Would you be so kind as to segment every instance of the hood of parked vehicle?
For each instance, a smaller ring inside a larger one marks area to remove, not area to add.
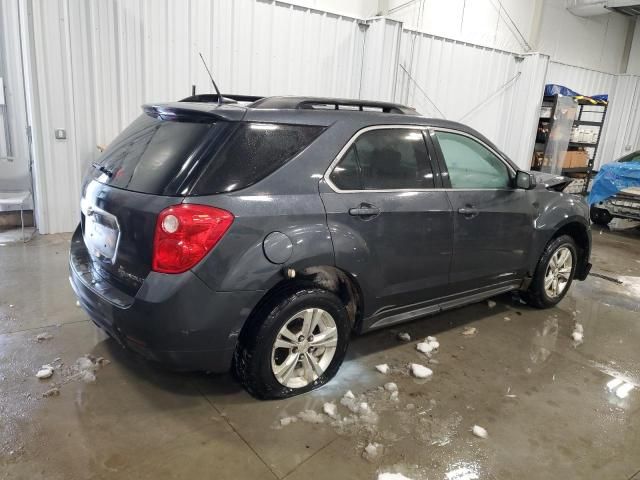
[[[529,172],[533,175],[538,185],[541,185],[545,188],[553,190],[562,191],[573,179],[560,175],[534,171]]]

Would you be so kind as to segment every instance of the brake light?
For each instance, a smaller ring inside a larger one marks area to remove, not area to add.
[[[152,265],[152,270],[163,273],[181,273],[195,266],[220,240],[232,224],[234,217],[230,212],[210,206],[190,204],[181,204],[164,209],[158,216],[154,237]]]

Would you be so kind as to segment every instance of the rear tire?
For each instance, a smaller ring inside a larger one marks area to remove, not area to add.
[[[346,308],[338,296],[323,289],[309,288],[293,292],[282,293],[264,305],[253,317],[242,333],[236,352],[234,365],[236,376],[248,392],[254,396],[263,399],[287,398],[319,388],[335,376],[345,357],[351,328]]]
[[[563,235],[552,240],[545,248],[536,268],[533,279],[525,296],[528,304],[537,308],[549,308],[554,306],[562,300],[568,291],[574,277],[578,260],[576,245],[572,237]]]
[[[606,226],[612,221],[613,217],[607,210],[599,208],[592,206],[590,209],[590,215],[591,221],[595,224],[602,226]]]

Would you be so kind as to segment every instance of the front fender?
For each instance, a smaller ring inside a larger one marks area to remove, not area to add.
[[[539,197],[536,201],[538,205],[538,212],[533,222],[534,230],[534,235],[531,254],[529,258],[529,273],[533,275],[539,259],[550,240],[561,230],[572,231],[573,228],[579,228],[583,233],[586,239],[585,245],[580,244],[585,239],[580,239],[579,245],[585,250],[582,260],[582,268],[588,262],[591,248],[591,240],[588,204],[584,198],[571,194],[549,191],[540,192]]]

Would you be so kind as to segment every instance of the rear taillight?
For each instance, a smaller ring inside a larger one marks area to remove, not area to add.
[[[193,267],[216,245],[232,224],[234,217],[230,212],[209,206],[189,204],[181,204],[164,209],[159,215],[156,224],[153,249],[152,269],[157,272],[168,273],[181,273]]]

